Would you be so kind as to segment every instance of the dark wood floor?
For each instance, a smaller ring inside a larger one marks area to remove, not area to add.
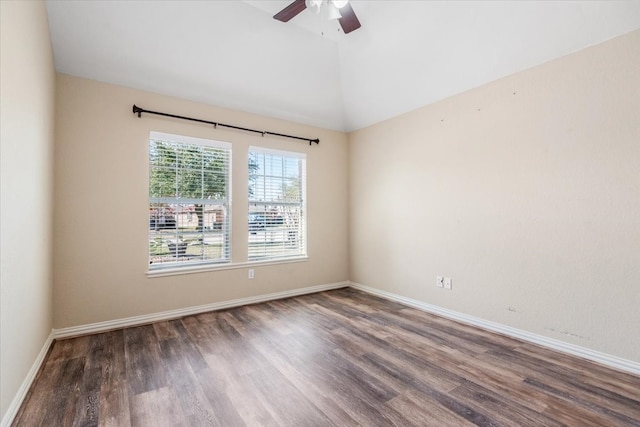
[[[464,325],[350,289],[344,289],[203,314],[170,321],[55,342],[13,425],[18,426],[371,426],[503,426],[640,426],[640,378],[517,340]]]

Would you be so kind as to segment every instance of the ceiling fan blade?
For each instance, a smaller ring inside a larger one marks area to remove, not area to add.
[[[347,5],[340,9],[340,14],[343,16],[338,20],[345,34],[347,34],[361,27],[361,24],[356,16],[350,3],[347,3]]]
[[[287,22],[307,8],[306,7],[305,0],[296,0],[290,4],[272,17],[275,19],[283,22]]]

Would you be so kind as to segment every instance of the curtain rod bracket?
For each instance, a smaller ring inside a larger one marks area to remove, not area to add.
[[[319,138],[313,139],[267,131],[263,131],[227,124],[194,118],[148,110],[139,107],[134,104],[132,108],[133,113],[138,115],[139,119],[142,113],[146,113],[168,117],[213,125],[214,129],[218,129],[218,126],[227,128],[256,133],[260,133],[263,137],[266,135],[270,135],[293,139],[304,141],[308,141],[310,146],[314,142],[318,145],[320,141]]]
[[[138,117],[141,118],[141,114],[143,110],[142,109],[138,107],[134,104],[132,109],[133,111],[133,113],[137,113]]]

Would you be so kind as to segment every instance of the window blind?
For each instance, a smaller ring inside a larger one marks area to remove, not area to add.
[[[306,188],[306,159],[304,154],[250,147],[249,152],[249,209],[248,228],[249,232],[248,249],[248,260],[270,260],[306,256],[306,208],[305,204]]]
[[[185,266],[197,264],[230,262],[230,205],[229,201],[231,144],[222,142],[155,132],[151,132],[149,142],[149,257],[150,269]]]

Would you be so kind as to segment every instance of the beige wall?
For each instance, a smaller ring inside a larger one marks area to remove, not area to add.
[[[640,116],[640,30],[621,37],[350,134],[350,277],[352,281],[516,328],[640,362]],[[436,275],[453,277],[453,291],[435,288]]]
[[[62,328],[147,314],[311,286],[340,282],[348,280],[348,245],[347,138],[345,134],[232,111],[164,96],[64,75],[57,75],[57,97],[54,283],[54,328]],[[247,148],[252,145],[307,153],[308,261],[295,263],[255,267],[255,279],[247,280],[247,268],[164,277],[147,278],[148,248],[148,138],[150,130],[231,142],[233,146],[232,160],[233,202],[233,234],[232,251],[235,262],[246,262],[247,180]],[[263,130],[320,138],[319,145],[234,131],[149,115],[138,118],[130,111],[134,103],[147,109],[201,118]]]
[[[0,8],[0,87],[1,96],[0,207],[0,288],[1,292],[0,323],[0,375],[1,379],[0,418],[4,416],[47,339],[52,327],[51,233],[52,215],[52,162],[54,127],[54,94],[55,76],[45,8],[43,2],[18,2],[0,1]]]

